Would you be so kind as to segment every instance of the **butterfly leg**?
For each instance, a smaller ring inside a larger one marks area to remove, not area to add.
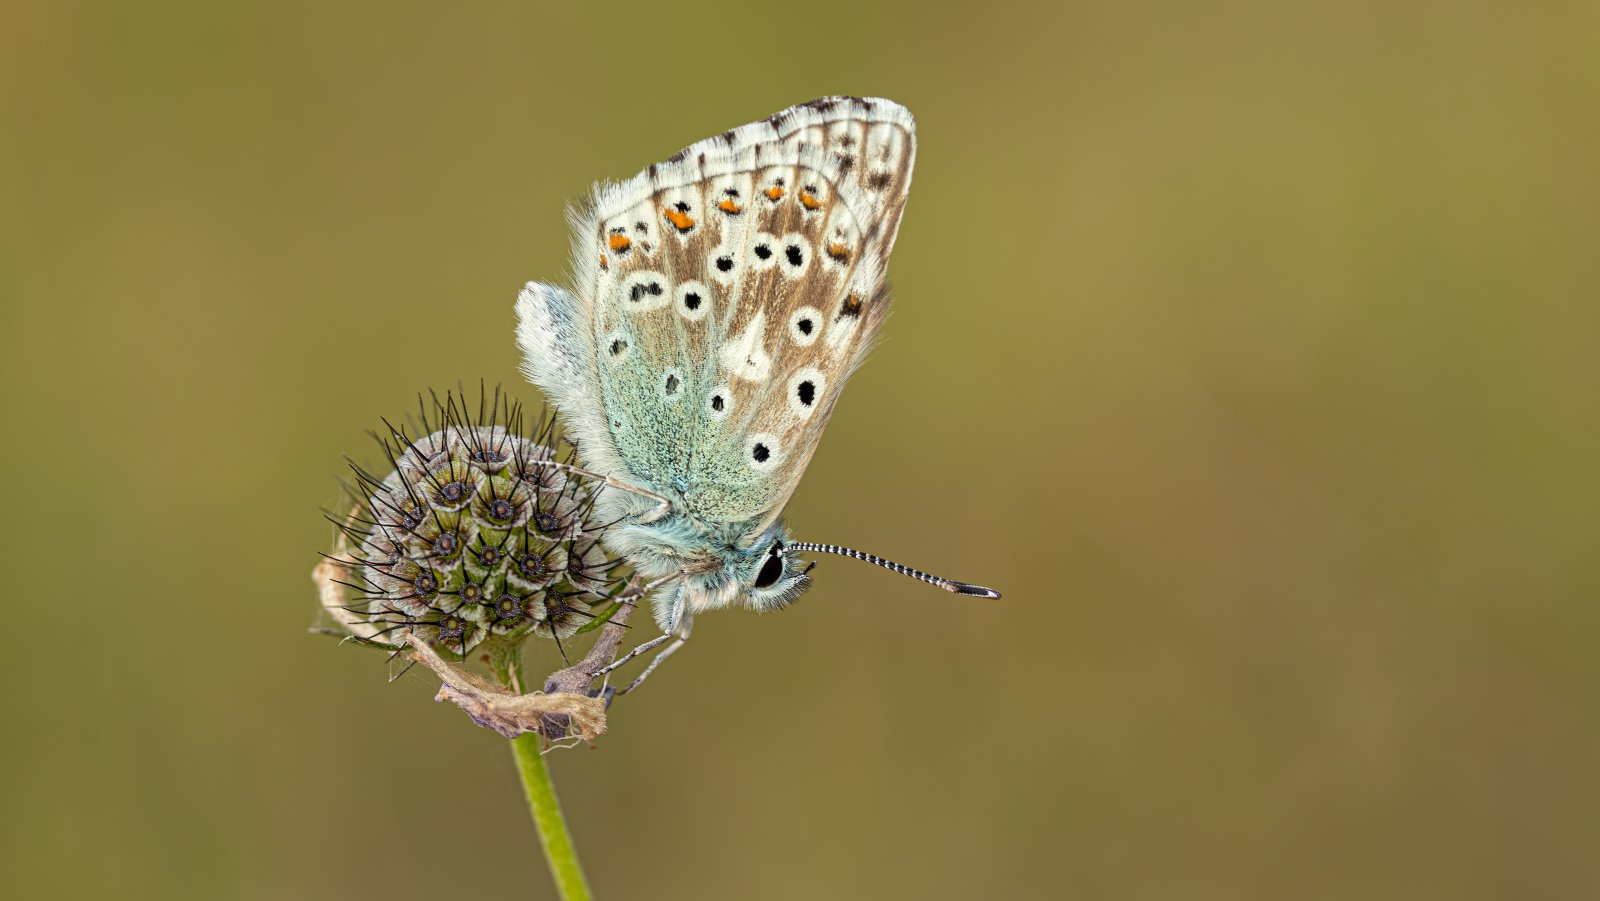
[[[688,642],[692,629],[692,618],[685,617],[681,625],[681,630],[677,635],[675,640],[663,650],[657,654],[635,680],[616,694],[624,695],[639,687],[663,661],[674,653]]]
[[[524,464],[531,467],[547,468],[600,481],[607,486],[653,500],[658,506],[639,517],[636,521],[640,523],[654,522],[671,511],[671,501],[666,497],[624,482],[611,476],[597,473],[554,460],[529,460]]]
[[[605,675],[617,669],[637,657],[676,637],[686,621],[688,617],[680,602],[673,611],[667,627],[662,635],[644,642],[630,650],[628,653],[592,674],[596,677]],[[646,585],[639,593],[641,595],[656,585],[669,579],[678,577],[682,573],[674,573]]]
[[[673,633],[670,632],[644,642],[632,649],[626,654],[591,674],[594,678],[606,675],[629,662],[636,657],[663,644],[674,637]]]

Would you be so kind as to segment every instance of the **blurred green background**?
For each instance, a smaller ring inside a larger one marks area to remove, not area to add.
[[[1594,898],[1600,891],[1600,617],[1597,613],[1600,146],[1600,6],[1467,3],[987,4],[626,5],[27,4],[0,18],[0,336],[5,380],[5,736],[0,748],[0,865],[11,897],[238,898],[552,897],[504,742],[430,699],[435,680],[419,671],[390,686],[380,657],[305,634],[317,610],[308,572],[332,537],[316,508],[336,501],[342,453],[374,459],[363,430],[406,411],[416,390],[484,378],[516,383],[512,301],[523,280],[561,276],[568,252],[562,206],[599,177],[621,178],[697,139],[827,92],[888,95],[918,115],[922,150],[892,273],[900,296],[882,348],[856,377],[789,512],[805,538],[850,544],[1007,592],[1001,604],[963,601],[849,561],[823,558],[816,587],[790,612],[703,617],[694,644],[622,705],[598,747],[555,754],[552,767],[593,883],[601,898]]]

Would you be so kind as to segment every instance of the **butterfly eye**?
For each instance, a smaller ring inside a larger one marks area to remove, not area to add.
[[[769,551],[767,558],[757,576],[754,586],[758,588],[768,588],[775,584],[783,574],[784,568],[784,563],[781,544],[775,543]]]

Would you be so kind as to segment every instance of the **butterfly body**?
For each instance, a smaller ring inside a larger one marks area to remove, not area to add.
[[[554,402],[588,469],[639,491],[602,491],[603,513],[621,521],[607,541],[646,578],[678,578],[656,597],[657,616],[665,630],[698,611],[739,604],[762,610],[780,608],[806,589],[803,562],[783,550],[791,543],[780,515],[806,468],[845,382],[864,358],[890,306],[885,272],[909,189],[916,149],[911,114],[888,100],[835,97],[806,103],[691,146],[623,183],[599,186],[590,200],[572,212],[574,277],[571,290],[531,282],[518,298],[519,342],[525,354],[524,372]]]

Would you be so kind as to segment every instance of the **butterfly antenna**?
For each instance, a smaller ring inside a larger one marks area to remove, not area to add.
[[[936,586],[951,592],[969,596],[996,599],[1001,597],[999,592],[989,588],[939,577],[904,566],[869,553],[830,544],[802,543],[785,544],[785,551],[806,552],[810,551],[834,554],[862,560]]]

